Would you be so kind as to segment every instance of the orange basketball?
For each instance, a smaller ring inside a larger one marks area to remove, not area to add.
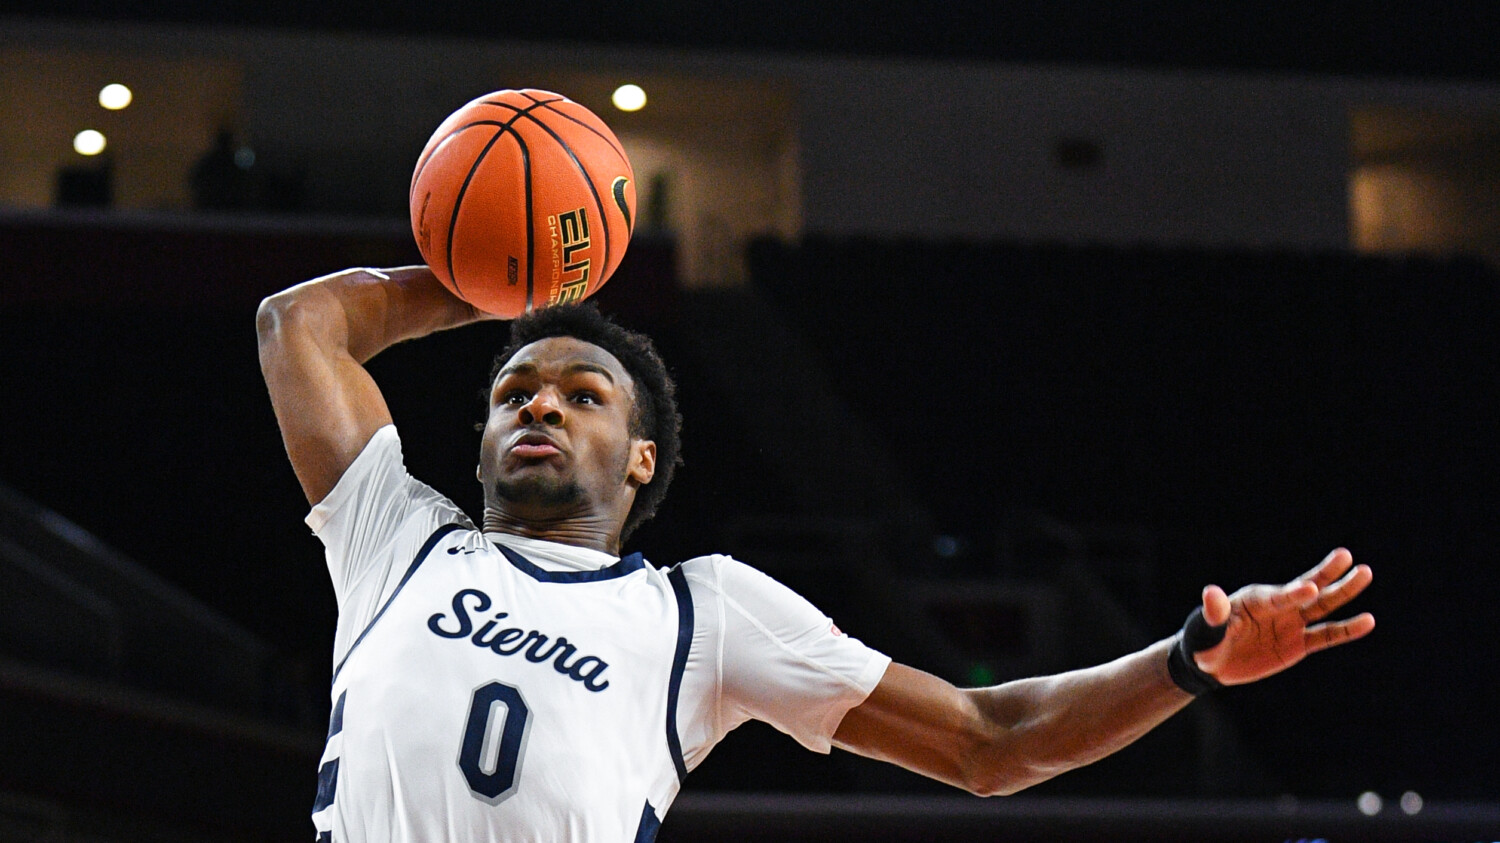
[[[552,305],[580,301],[598,290],[613,273],[625,252],[635,219],[636,193],[632,168],[620,143],[608,127],[588,109],[557,94],[531,89],[500,91],[472,100],[442,122],[426,145],[414,170],[409,199],[413,232],[422,255],[434,273],[452,292],[483,311],[509,318]]]

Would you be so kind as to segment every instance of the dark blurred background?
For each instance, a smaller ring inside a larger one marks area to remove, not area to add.
[[[441,117],[472,97],[502,87],[549,87],[590,106],[615,128],[634,161],[641,198],[639,231],[600,306],[657,339],[681,386],[686,463],[663,510],[631,543],[658,564],[726,551],[790,584],[869,644],[962,684],[981,684],[1101,662],[1174,632],[1204,585],[1288,580],[1341,544],[1375,568],[1375,636],[1263,683],[1213,695],[1117,756],[1009,799],[976,800],[872,761],[811,755],[756,723],[737,730],[689,780],[662,840],[1469,840],[1499,836],[1500,650],[1488,608],[1496,586],[1500,333],[1500,66],[1493,9],[1456,3],[1377,7],[1066,3],[1030,8],[961,3],[919,10],[850,3],[730,5],[647,2],[576,6],[110,3],[9,3],[0,19],[0,225],[0,351],[0,840],[258,840],[306,834],[326,720],[334,599],[259,376],[252,322],[261,297],[344,266],[417,263],[404,203],[412,163]],[[479,392],[505,327],[487,324],[393,348],[371,364],[402,430],[410,470],[476,514]],[[618,112],[609,95],[624,82],[645,88],[646,108]]]

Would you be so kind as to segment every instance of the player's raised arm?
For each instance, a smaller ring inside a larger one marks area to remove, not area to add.
[[[1106,664],[1053,676],[1024,679],[989,688],[960,690],[940,678],[894,663],[868,699],[847,714],[833,738],[844,749],[894,763],[982,795],[1012,793],[1120,750],[1188,704],[1194,698],[1184,687],[1197,691],[1220,684],[1242,684],[1277,673],[1318,650],[1357,639],[1373,630],[1374,618],[1367,613],[1343,621],[1321,622],[1367,587],[1373,575],[1367,565],[1354,567],[1349,552],[1339,549],[1301,577],[1283,586],[1253,585],[1226,596],[1217,586],[1205,589],[1202,610],[1207,626],[1190,621],[1185,635],[1165,640]],[[1211,640],[1184,647],[1179,642],[1205,629]]]
[[[377,429],[392,421],[386,403],[363,363],[390,345],[486,317],[452,294],[423,266],[383,270],[353,269],[308,281],[263,300],[256,315],[260,363],[290,461],[309,502],[315,504],[326,496]]]

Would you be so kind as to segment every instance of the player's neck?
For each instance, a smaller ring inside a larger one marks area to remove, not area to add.
[[[614,556],[619,556],[619,538],[621,525],[617,519],[606,519],[601,517],[572,515],[554,519],[520,516],[515,513],[487,505],[484,513],[483,532],[495,532],[569,545],[604,552]]]

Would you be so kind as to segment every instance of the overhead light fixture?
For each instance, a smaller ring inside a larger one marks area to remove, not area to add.
[[[133,100],[133,93],[130,88],[125,85],[117,83],[113,83],[105,86],[100,90],[98,99],[101,106],[109,110],[121,110],[130,105]]]
[[[106,148],[106,137],[98,131],[91,129],[87,129],[78,133],[73,140],[73,147],[75,151],[84,156],[92,156],[100,153]]]
[[[646,105],[647,99],[646,94],[642,88],[634,84],[626,84],[617,88],[612,95],[612,101],[616,108],[622,111],[629,112],[639,111]]]

